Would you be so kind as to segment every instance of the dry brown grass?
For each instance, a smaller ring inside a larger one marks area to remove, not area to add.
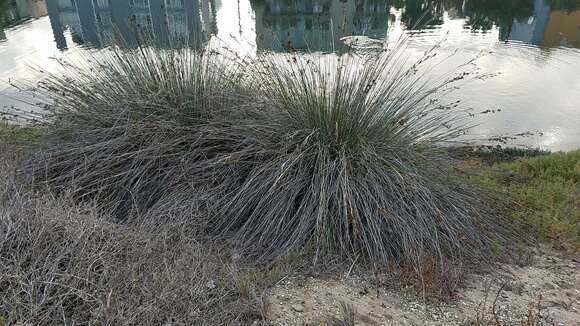
[[[231,258],[228,248],[218,244],[202,244],[185,231],[189,229],[173,224],[147,225],[115,223],[93,205],[76,205],[66,198],[56,198],[49,194],[33,194],[15,183],[12,164],[13,159],[4,148],[0,148],[4,154],[0,163],[0,324],[49,325],[57,324],[70,325],[94,324],[99,325],[205,325],[246,324],[263,318],[265,306],[261,299],[261,288],[253,280],[263,279],[254,268],[240,268]]]
[[[377,275],[377,281],[378,286],[395,291],[402,291],[411,295],[435,302],[446,302],[454,299],[465,283],[467,275],[476,271],[485,272],[482,265],[471,261],[459,262],[461,261],[446,261],[445,264],[437,264],[434,257],[426,257],[417,263],[417,267],[401,265],[394,265],[379,271]]]

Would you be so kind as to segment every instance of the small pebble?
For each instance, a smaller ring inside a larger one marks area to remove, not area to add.
[[[292,305],[291,309],[297,312],[302,312],[304,311],[304,307],[303,306],[299,304],[294,304],[296,305]]]
[[[211,289],[215,289],[217,287],[214,280],[209,280],[211,281],[208,281],[206,285],[207,287],[207,288]]]

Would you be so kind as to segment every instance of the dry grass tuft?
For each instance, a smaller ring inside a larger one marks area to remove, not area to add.
[[[177,225],[148,225],[112,223],[96,206],[89,203],[78,205],[66,197],[56,198],[49,194],[33,194],[25,190],[15,182],[10,165],[11,159],[3,156],[0,181],[0,324],[50,325],[57,324],[150,325],[209,325],[242,324],[262,319],[267,307],[261,297],[261,289],[255,286],[252,280],[257,278],[255,269],[241,269],[231,259],[228,248],[217,244],[202,244]]]

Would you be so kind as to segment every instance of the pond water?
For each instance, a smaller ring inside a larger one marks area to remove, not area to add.
[[[478,62],[483,72],[500,73],[497,77],[463,88],[454,94],[476,113],[489,112],[475,116],[477,125],[470,135],[482,143],[506,142],[510,145],[523,145],[552,150],[568,150],[580,148],[580,0],[316,0],[312,1],[302,0],[0,0],[0,110],[24,106],[19,100],[19,91],[10,85],[13,80],[27,80],[36,78],[29,66],[48,67],[54,64],[53,58],[93,48],[102,48],[112,43],[120,33],[127,42],[134,41],[133,27],[138,26],[141,32],[162,46],[172,47],[178,39],[196,45],[214,38],[242,52],[276,51],[341,52],[344,48],[342,36],[355,36],[394,40],[404,33],[414,32],[412,47],[421,50],[443,40],[443,49],[459,50],[458,60],[476,55],[482,51],[492,52]]]

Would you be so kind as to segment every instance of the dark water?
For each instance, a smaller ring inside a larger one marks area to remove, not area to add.
[[[525,145],[553,150],[567,150],[580,148],[580,0],[320,0],[316,1],[294,0],[0,0],[0,109],[21,105],[15,98],[19,93],[9,85],[8,80],[36,78],[29,70],[30,65],[49,67],[55,63],[52,58],[107,46],[122,37],[128,45],[136,43],[136,30],[140,38],[152,39],[161,46],[170,47],[185,43],[202,47],[210,40],[219,40],[238,51],[252,55],[260,51],[276,51],[301,50],[315,52],[340,52],[345,48],[342,36],[378,39],[396,39],[403,33],[415,33],[412,47],[419,51],[444,39],[444,50],[459,50],[458,61],[484,51],[494,52],[479,62],[482,72],[501,73],[498,77],[465,87],[455,94],[475,113],[495,112],[476,116],[477,126],[471,135],[485,143],[500,136],[511,145]]]

